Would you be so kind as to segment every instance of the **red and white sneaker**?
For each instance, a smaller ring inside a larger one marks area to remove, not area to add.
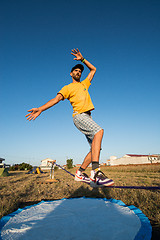
[[[79,181],[84,182],[89,184],[90,183],[90,179],[88,175],[83,172],[82,172],[78,170],[77,169],[75,176],[75,181]]]
[[[102,171],[98,170],[98,171],[93,170],[91,171],[90,180],[90,186],[94,188],[97,187],[112,186],[114,183],[115,182],[111,179],[110,179],[106,176],[105,175]]]

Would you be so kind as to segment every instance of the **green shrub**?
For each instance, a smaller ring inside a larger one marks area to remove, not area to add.
[[[74,168],[73,167],[73,159],[67,159],[67,164],[66,164],[68,169]]]
[[[15,171],[19,170],[22,171],[27,170],[31,170],[33,167],[29,164],[22,162],[24,163],[19,164],[15,164],[10,167],[9,170],[10,171]]]

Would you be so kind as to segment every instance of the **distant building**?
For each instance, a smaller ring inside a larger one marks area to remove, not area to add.
[[[39,167],[42,169],[40,170],[50,170],[51,168],[51,163],[49,162],[53,161],[55,161],[49,158],[45,158],[47,159],[41,160],[41,163]]]
[[[102,166],[106,166],[106,163],[103,163],[103,162],[98,165]]]
[[[81,164],[76,164],[75,167],[81,167]]]
[[[115,156],[111,156],[110,159],[109,159],[106,161],[106,165],[109,166],[112,164],[113,164],[113,162],[118,158]]]
[[[78,168],[76,167],[81,167],[82,164],[76,164],[75,167]],[[92,167],[92,164],[89,164],[88,168],[89,166],[89,168]]]
[[[156,155],[149,155],[148,158],[151,163],[160,163],[160,154]]]
[[[111,156],[109,160],[107,160],[106,164],[111,166],[120,165],[138,164],[147,164],[156,163],[160,163],[160,154],[148,155],[143,155],[131,154],[127,154],[120,158],[115,157],[117,156]]]

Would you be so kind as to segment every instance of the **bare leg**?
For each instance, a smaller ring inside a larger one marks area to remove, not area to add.
[[[97,133],[95,134],[92,144],[91,150],[86,156],[81,166],[81,168],[86,169],[92,161],[96,161],[99,162],[99,158],[100,154],[101,144],[104,130],[103,132],[103,129],[101,130]]]
[[[95,162],[99,162],[99,158],[100,154],[101,144],[103,136],[103,131],[104,133],[103,129],[101,130],[97,133],[95,135],[93,139],[91,150],[91,157],[93,163],[93,161]]]
[[[89,165],[91,162],[91,150],[86,156],[81,166],[83,169],[86,169]]]

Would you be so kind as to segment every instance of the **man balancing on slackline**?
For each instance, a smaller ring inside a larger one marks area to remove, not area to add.
[[[58,93],[56,97],[52,99],[42,106],[38,108],[33,108],[27,111],[31,113],[26,115],[28,121],[34,120],[44,111],[49,108],[53,106],[62,100],[67,99],[69,100],[73,108],[73,121],[75,125],[86,137],[91,147],[90,151],[86,156],[80,168],[76,171],[75,180],[80,181],[87,183],[91,183],[89,184],[93,187],[97,187],[110,186],[114,184],[113,180],[107,178],[104,174],[99,168],[99,159],[101,147],[101,143],[103,135],[103,130],[97,123],[93,121],[91,115],[91,111],[94,110],[94,107],[89,94],[88,89],[94,76],[96,69],[90,62],[83,58],[83,57],[79,50],[73,49],[71,54],[75,56],[74,60],[80,61],[88,67],[90,71],[86,79],[81,82],[80,80],[84,67],[81,63],[74,66],[71,70],[70,75],[72,78],[72,83],[63,87]],[[88,175],[84,173],[85,169],[89,166],[90,163],[92,163],[92,169],[89,177]]]

